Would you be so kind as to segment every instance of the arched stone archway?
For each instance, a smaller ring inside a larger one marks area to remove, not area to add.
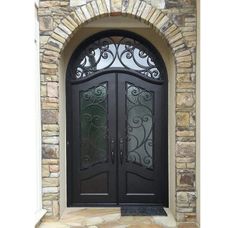
[[[195,65],[194,56],[192,52],[192,47],[187,44],[187,38],[178,25],[164,12],[143,1],[118,1],[112,0],[109,5],[106,0],[95,0],[79,7],[68,8],[65,16],[59,18],[56,27],[51,31],[48,39],[45,44],[41,47],[41,72],[42,76],[41,89],[42,119],[42,140],[43,156],[42,160],[43,168],[42,178],[43,198],[43,205],[48,211],[48,217],[59,218],[59,201],[60,193],[59,172],[60,168],[59,163],[59,155],[60,133],[58,116],[60,115],[59,110],[58,78],[59,60],[64,49],[69,41],[79,29],[89,22],[97,20],[103,17],[113,17],[118,16],[135,18],[137,20],[148,25],[166,41],[174,57],[176,69],[175,69],[177,81],[175,85],[175,91],[176,107],[175,114],[176,124],[175,129],[176,135],[175,150],[176,168],[176,216],[178,221],[195,221],[195,205],[187,209],[185,205],[195,201],[195,153],[196,149],[195,136],[195,81],[189,79],[195,72]],[[44,7],[46,3],[42,1],[39,7]]]

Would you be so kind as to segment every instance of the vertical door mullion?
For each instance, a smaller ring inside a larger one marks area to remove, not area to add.
[[[109,74],[108,87],[108,131],[109,135],[108,136],[108,144],[109,142],[108,149],[108,154],[110,170],[111,174],[109,179],[110,183],[109,184],[110,192],[112,192],[113,196],[111,196],[113,201],[117,202],[117,190],[116,186],[117,172],[116,166],[117,162],[117,155],[116,157],[117,152],[116,145],[117,145],[116,134],[116,119],[117,121],[116,112],[116,95],[115,97],[116,91],[116,87],[115,83],[116,79],[115,78],[115,74],[113,73],[114,74]],[[111,145],[112,141],[113,139],[114,141],[114,145]],[[112,156],[112,148],[114,153]]]
[[[118,75],[118,104],[117,102],[118,108],[118,156],[118,164],[119,170],[118,174],[119,180],[119,203],[122,203],[125,193],[126,183],[125,185],[126,180],[124,176],[126,168],[125,169],[126,163],[126,150],[124,147],[124,151],[121,152],[125,153],[121,156],[120,151],[122,144],[121,146],[120,141],[122,138],[125,142],[126,141],[125,128],[126,115],[125,114],[125,105],[126,101],[125,94],[126,93],[125,88],[125,81],[124,77],[123,78],[121,74]],[[124,145],[126,148],[126,143]]]

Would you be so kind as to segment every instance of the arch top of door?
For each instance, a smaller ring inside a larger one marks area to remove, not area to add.
[[[56,52],[54,55],[57,59],[56,61],[59,65],[59,60],[64,49],[66,45],[69,41],[76,33],[79,29],[89,22],[97,20],[102,17],[113,17],[117,16],[130,17],[140,21],[145,24],[151,26],[153,30],[160,34],[163,40],[168,44],[173,55],[176,58],[182,54],[192,55],[192,52],[186,43],[184,35],[180,29],[161,9],[157,9],[156,7],[149,4],[144,1],[109,1],[111,2],[109,6],[107,5],[106,1],[102,1],[102,5],[100,0],[93,0],[93,1],[82,6],[76,7],[72,7],[70,13],[62,18],[59,24],[55,27],[46,44],[44,47],[42,62],[44,58],[45,52],[51,51]]]
[[[67,80],[75,82],[78,81],[80,82],[92,77],[96,77],[100,72],[115,71],[127,71],[149,81],[162,84],[167,78],[167,71],[163,59],[158,51],[151,43],[142,37],[132,32],[120,30],[108,30],[96,34],[90,37],[77,47],[72,56],[68,65],[67,72]]]

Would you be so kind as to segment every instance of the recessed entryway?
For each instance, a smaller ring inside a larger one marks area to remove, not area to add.
[[[167,121],[168,117],[167,110],[168,105],[167,90],[167,76],[165,64],[159,53],[148,41],[133,33],[116,30],[103,32],[91,37],[78,47],[71,58],[67,71],[67,164],[67,192],[68,206],[97,206],[101,205],[112,206],[126,204],[157,205],[168,206],[168,146]]]

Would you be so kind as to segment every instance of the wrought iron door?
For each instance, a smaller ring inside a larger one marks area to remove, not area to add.
[[[163,86],[150,83],[126,73],[120,73],[118,76],[118,125],[119,155],[119,203],[155,203],[164,204],[165,197],[164,178],[164,166],[164,155],[164,138],[164,125],[161,124],[164,122],[164,105],[162,102],[162,98],[164,91]]]
[[[158,55],[154,55],[140,43],[130,34],[124,38],[120,36],[120,31],[113,31],[111,36],[107,38],[102,34],[86,43],[82,50],[78,49],[71,59],[67,73],[67,176],[68,206],[89,206],[131,204],[151,204],[168,206],[167,139],[167,83],[164,79],[166,72],[163,61]]]

